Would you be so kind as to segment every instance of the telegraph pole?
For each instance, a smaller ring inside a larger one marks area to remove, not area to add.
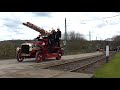
[[[66,21],[66,17],[65,20],[65,38],[64,42],[65,50],[65,55],[67,52],[67,28]]]
[[[65,41],[67,41],[67,37],[66,26],[66,17],[65,19]]]
[[[91,32],[89,30],[89,41],[91,41]]]
[[[90,48],[92,48],[91,39],[91,32],[89,30],[89,47],[90,53],[92,49]]]

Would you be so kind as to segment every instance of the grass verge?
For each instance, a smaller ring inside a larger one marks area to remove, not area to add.
[[[112,58],[113,59],[109,61],[109,63],[104,64],[101,68],[97,69],[94,74],[95,77],[93,78],[120,78],[120,53],[118,53]]]

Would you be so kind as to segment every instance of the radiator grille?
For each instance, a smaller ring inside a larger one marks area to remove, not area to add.
[[[21,49],[22,53],[30,54],[29,53],[29,45],[22,45]]]

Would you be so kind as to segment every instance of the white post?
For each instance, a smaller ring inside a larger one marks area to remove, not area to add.
[[[106,49],[106,62],[108,62],[109,56],[109,46],[107,44]]]

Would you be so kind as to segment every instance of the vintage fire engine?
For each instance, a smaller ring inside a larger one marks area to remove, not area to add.
[[[60,47],[55,45],[52,47],[52,51],[54,52],[50,53],[49,51],[48,38],[49,32],[48,32],[45,30],[29,22],[25,23],[22,24],[40,33],[40,37],[43,37],[40,39],[41,38],[37,39],[33,40],[34,41],[24,43],[19,47],[17,47],[16,52],[16,57],[18,62],[22,62],[24,59],[29,58],[35,58],[37,62],[40,62],[48,58],[57,58],[55,59],[60,60],[62,55],[64,54],[64,50],[61,45]]]

